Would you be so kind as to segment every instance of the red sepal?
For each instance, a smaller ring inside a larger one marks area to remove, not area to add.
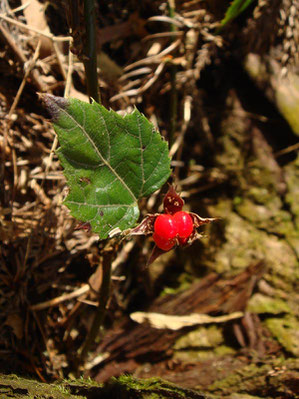
[[[163,202],[164,212],[166,213],[173,214],[182,210],[184,204],[184,200],[177,194],[173,186],[169,186],[169,189],[164,198]]]

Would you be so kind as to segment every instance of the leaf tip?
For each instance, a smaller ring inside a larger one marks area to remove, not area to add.
[[[48,111],[50,115],[53,120],[57,120],[59,117],[61,110],[61,109],[65,109],[68,105],[69,104],[69,100],[65,98],[56,96],[49,94],[37,93],[40,99]]]

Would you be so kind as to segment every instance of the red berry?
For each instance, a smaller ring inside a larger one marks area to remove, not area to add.
[[[178,211],[174,215],[166,214],[162,214],[157,217],[154,224],[154,231],[153,238],[157,246],[161,249],[165,251],[170,250],[176,243],[177,238],[179,243],[183,245],[185,244],[193,231],[194,227],[193,220],[189,213],[182,211]]]
[[[160,214],[156,219],[154,225],[154,231],[155,233],[163,238],[167,239],[171,239],[175,237],[178,233],[178,228],[173,216],[168,214]]]
[[[185,244],[187,241],[192,232],[194,227],[193,222],[193,220],[189,214],[189,213],[182,211],[181,211],[174,214],[173,219],[177,226],[179,238],[179,240],[181,244]]]
[[[165,251],[169,251],[175,244],[175,238],[171,239],[166,239],[160,236],[156,233],[153,234],[153,239],[154,239],[156,246]]]
[[[175,244],[175,238],[178,234],[178,230],[177,225],[172,215],[166,214],[160,214],[156,219],[154,225],[154,233],[153,238],[157,246],[161,249],[167,251],[172,248]]]

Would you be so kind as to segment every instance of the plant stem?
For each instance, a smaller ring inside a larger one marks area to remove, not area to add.
[[[88,334],[80,352],[80,359],[81,363],[84,361],[87,355],[95,341],[101,327],[103,323],[110,290],[111,270],[111,263],[113,251],[111,249],[104,253],[102,268],[102,281],[100,286],[98,299],[99,303],[94,318],[91,328]]]
[[[96,102],[101,102],[99,90],[98,86],[97,65],[97,57],[96,34],[96,28],[95,5],[94,0],[84,0],[84,14],[86,34],[86,48],[85,52],[84,63],[87,85],[87,90],[89,97],[93,98]]]
[[[169,147],[171,147],[173,143],[174,139],[174,135],[176,130],[177,110],[178,103],[178,99],[176,87],[176,80],[177,66],[175,65],[171,65],[170,70],[171,83],[170,102],[170,120],[169,143]],[[169,16],[174,19],[175,13],[175,0],[168,0],[168,6]],[[176,31],[176,26],[173,24],[171,24],[171,31],[174,32]]]

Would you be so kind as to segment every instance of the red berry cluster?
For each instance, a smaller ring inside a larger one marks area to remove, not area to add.
[[[176,243],[183,245],[185,244],[193,231],[194,227],[193,219],[191,217],[187,212],[182,211],[178,211],[172,215],[170,214],[160,214],[156,219],[154,225],[154,231],[153,238],[157,246],[158,247],[163,250],[166,251],[170,250]]]
[[[190,245],[203,236],[196,230],[202,225],[217,220],[213,218],[203,218],[192,212],[186,212],[182,211],[184,200],[176,192],[173,186],[170,186],[168,191],[163,200],[163,214],[149,214],[143,219],[139,225],[132,229],[128,234],[133,235],[152,235],[155,245],[147,264],[149,265],[163,253],[169,251],[176,245],[181,245],[185,246]]]

